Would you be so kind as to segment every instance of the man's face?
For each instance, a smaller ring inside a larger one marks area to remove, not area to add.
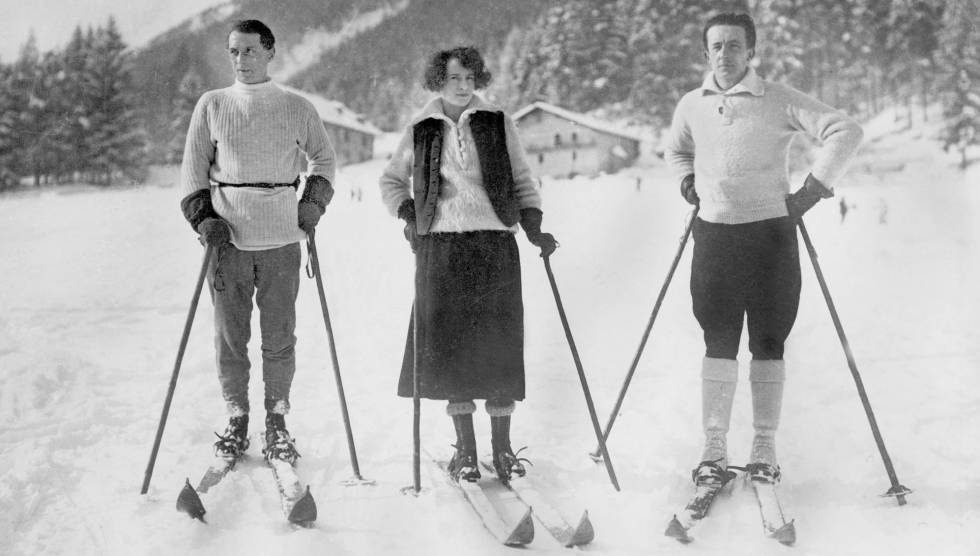
[[[274,55],[274,49],[267,49],[262,46],[259,33],[244,33],[237,31],[232,31],[228,38],[228,54],[231,61],[236,78],[239,82],[247,84],[257,84],[268,80],[268,65]]]
[[[715,80],[719,87],[725,90],[735,85],[743,78],[754,53],[754,49],[748,48],[744,29],[740,26],[726,25],[717,25],[709,28],[706,35],[707,39],[707,48],[705,52],[705,56],[712,70]]]

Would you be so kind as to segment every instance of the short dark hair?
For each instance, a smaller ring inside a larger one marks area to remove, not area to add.
[[[273,48],[275,44],[275,38],[269,27],[259,20],[249,19],[251,20],[240,20],[234,23],[228,34],[230,36],[231,33],[237,31],[244,34],[258,34],[260,38],[260,42],[263,47],[268,50]]]
[[[430,58],[424,73],[424,88],[430,91],[437,92],[444,87],[447,77],[447,66],[450,59],[456,58],[462,66],[474,73],[475,89],[482,89],[490,83],[492,75],[486,68],[484,60],[479,51],[474,46],[462,46],[437,52]]]
[[[744,29],[748,48],[754,49],[756,44],[756,31],[754,22],[750,15],[744,13],[726,12],[715,15],[708,19],[703,28],[702,35],[702,40],[703,46],[707,51],[707,32],[712,27],[720,25],[725,25],[738,26]]]

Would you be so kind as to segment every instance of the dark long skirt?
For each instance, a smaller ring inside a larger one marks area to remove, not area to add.
[[[418,237],[416,278],[418,321],[420,396],[429,399],[461,401],[476,399],[524,400],[525,382],[523,352],[523,311],[520,262],[516,240],[511,232],[479,231],[462,233],[437,233]],[[413,327],[410,321],[397,395],[404,397],[413,397]]]

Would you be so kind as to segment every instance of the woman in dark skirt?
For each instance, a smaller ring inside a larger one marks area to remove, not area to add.
[[[413,397],[414,345],[418,346],[419,395],[424,398],[448,401],[447,413],[452,417],[457,435],[456,450],[449,466],[452,478],[474,481],[480,477],[473,424],[474,400],[483,399],[490,418],[494,468],[503,481],[526,472],[510,446],[509,429],[516,401],[525,399],[523,348],[523,309],[519,253],[515,236],[520,222],[530,242],[540,247],[542,256],[551,255],[557,244],[551,234],[541,233],[541,203],[512,119],[474,93],[488,84],[491,77],[479,52],[473,47],[460,47],[433,54],[424,73],[425,88],[439,94],[411,121],[380,181],[383,200],[392,214],[406,221],[405,236],[416,255],[416,301],[418,331],[410,324],[397,395]]]

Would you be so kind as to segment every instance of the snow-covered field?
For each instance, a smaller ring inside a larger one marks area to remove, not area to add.
[[[345,168],[338,178],[340,190],[319,228],[318,243],[361,470],[376,486],[344,487],[351,473],[315,283],[304,278],[299,300],[298,365],[288,423],[302,454],[298,467],[317,499],[320,517],[314,529],[295,530],[283,522],[271,475],[261,462],[257,443],[261,417],[253,424],[251,458],[206,498],[208,526],[175,512],[175,498],[186,476],[198,480],[225,419],[214,368],[210,301],[202,297],[148,496],[138,495],[203,251],[178,211],[173,169],[157,171],[150,185],[135,189],[68,189],[14,194],[0,201],[0,554],[335,554],[514,554],[495,543],[451,486],[424,463],[422,496],[400,494],[411,481],[411,401],[394,396],[411,301],[412,258],[397,223],[381,207],[375,185],[383,160]],[[550,495],[571,514],[588,507],[598,536],[584,551],[597,554],[814,554],[967,555],[980,553],[980,445],[980,290],[980,189],[977,169],[961,174],[924,131],[888,135],[888,117],[868,125],[869,141],[837,195],[806,216],[809,229],[900,480],[915,491],[904,508],[879,495],[890,486],[805,251],[803,305],[788,350],[789,376],[779,441],[784,508],[797,521],[798,545],[789,549],[763,537],[751,490],[738,485],[683,547],[662,534],[691,491],[689,470],[701,455],[699,365],[703,347],[688,293],[690,246],[683,257],[609,443],[623,490],[615,493],[604,471],[585,455],[596,445],[581,389],[540,260],[521,235],[527,326],[528,398],[515,415],[513,440],[527,452]],[[662,164],[652,161],[612,177],[544,182],[545,225],[562,243],[552,263],[601,419],[607,418],[677,246],[688,210]],[[749,451],[751,410],[746,379],[748,354],[746,349],[730,439],[732,462],[742,462]],[[423,440],[429,451],[446,456],[454,433],[442,403],[423,403]],[[566,553],[540,528],[527,553]],[[259,351],[253,341],[253,404],[261,399]],[[481,449],[489,449],[489,421],[481,409],[476,418]],[[852,206],[842,222],[838,208],[841,196]],[[363,189],[362,203],[349,198],[352,187]]]

